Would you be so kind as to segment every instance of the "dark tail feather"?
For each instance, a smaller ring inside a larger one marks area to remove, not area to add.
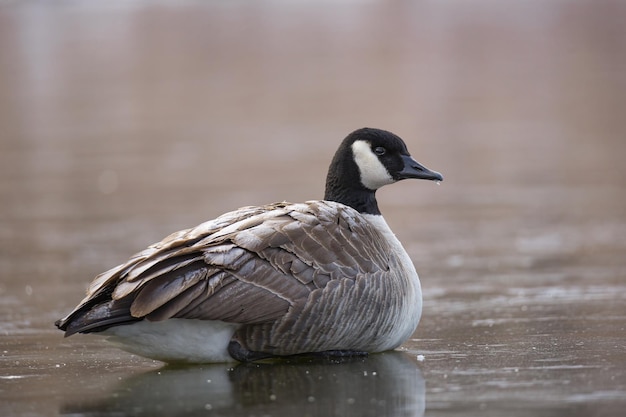
[[[87,305],[64,319],[56,321],[55,324],[59,329],[65,331],[65,338],[77,333],[87,333],[103,331],[111,327],[120,325],[129,324],[142,320],[142,318],[133,317],[130,313],[131,298],[129,297],[119,300],[108,300],[95,305]]]

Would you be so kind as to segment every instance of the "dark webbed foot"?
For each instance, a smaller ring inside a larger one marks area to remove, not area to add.
[[[232,358],[238,361],[243,362],[250,362],[254,361],[273,357],[273,355],[261,352],[250,351],[242,346],[239,342],[235,340],[231,340],[228,347],[228,352]]]

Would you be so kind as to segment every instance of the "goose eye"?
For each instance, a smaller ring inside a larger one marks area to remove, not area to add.
[[[374,149],[374,153],[379,156],[384,155],[386,153],[386,149],[383,147],[375,147]]]

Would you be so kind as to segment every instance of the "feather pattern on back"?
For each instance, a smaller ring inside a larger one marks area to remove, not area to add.
[[[357,329],[360,336],[350,342],[356,348],[382,343],[375,334],[386,334],[400,308],[388,294],[407,289],[388,287],[408,284],[389,278],[390,273],[405,274],[397,255],[391,252],[386,240],[362,215],[346,205],[325,201],[311,201],[299,204],[278,203],[259,207],[247,207],[221,216],[214,220],[172,235],[131,258],[128,262],[100,275],[91,286],[87,296],[65,322],[89,308],[105,294],[110,294],[109,309],[127,308],[127,318],[157,321],[172,318],[215,320],[243,324],[236,336],[239,342],[250,350],[286,354],[346,347],[341,335],[332,331],[333,323],[346,312],[354,323],[342,323]],[[98,319],[104,329],[109,324],[96,315],[94,323],[79,321],[84,328],[68,328],[69,333],[98,330]]]

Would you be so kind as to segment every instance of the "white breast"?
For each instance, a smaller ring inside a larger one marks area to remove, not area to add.
[[[411,336],[417,327],[421,317],[422,307],[422,297],[421,286],[419,278],[412,261],[404,248],[381,215],[362,214],[384,237],[392,249],[392,252],[399,258],[399,263],[393,273],[393,279],[406,280],[408,291],[406,294],[396,294],[396,296],[404,298],[404,301],[396,319],[397,323],[393,332],[388,336],[388,340],[379,351],[394,349]]]

